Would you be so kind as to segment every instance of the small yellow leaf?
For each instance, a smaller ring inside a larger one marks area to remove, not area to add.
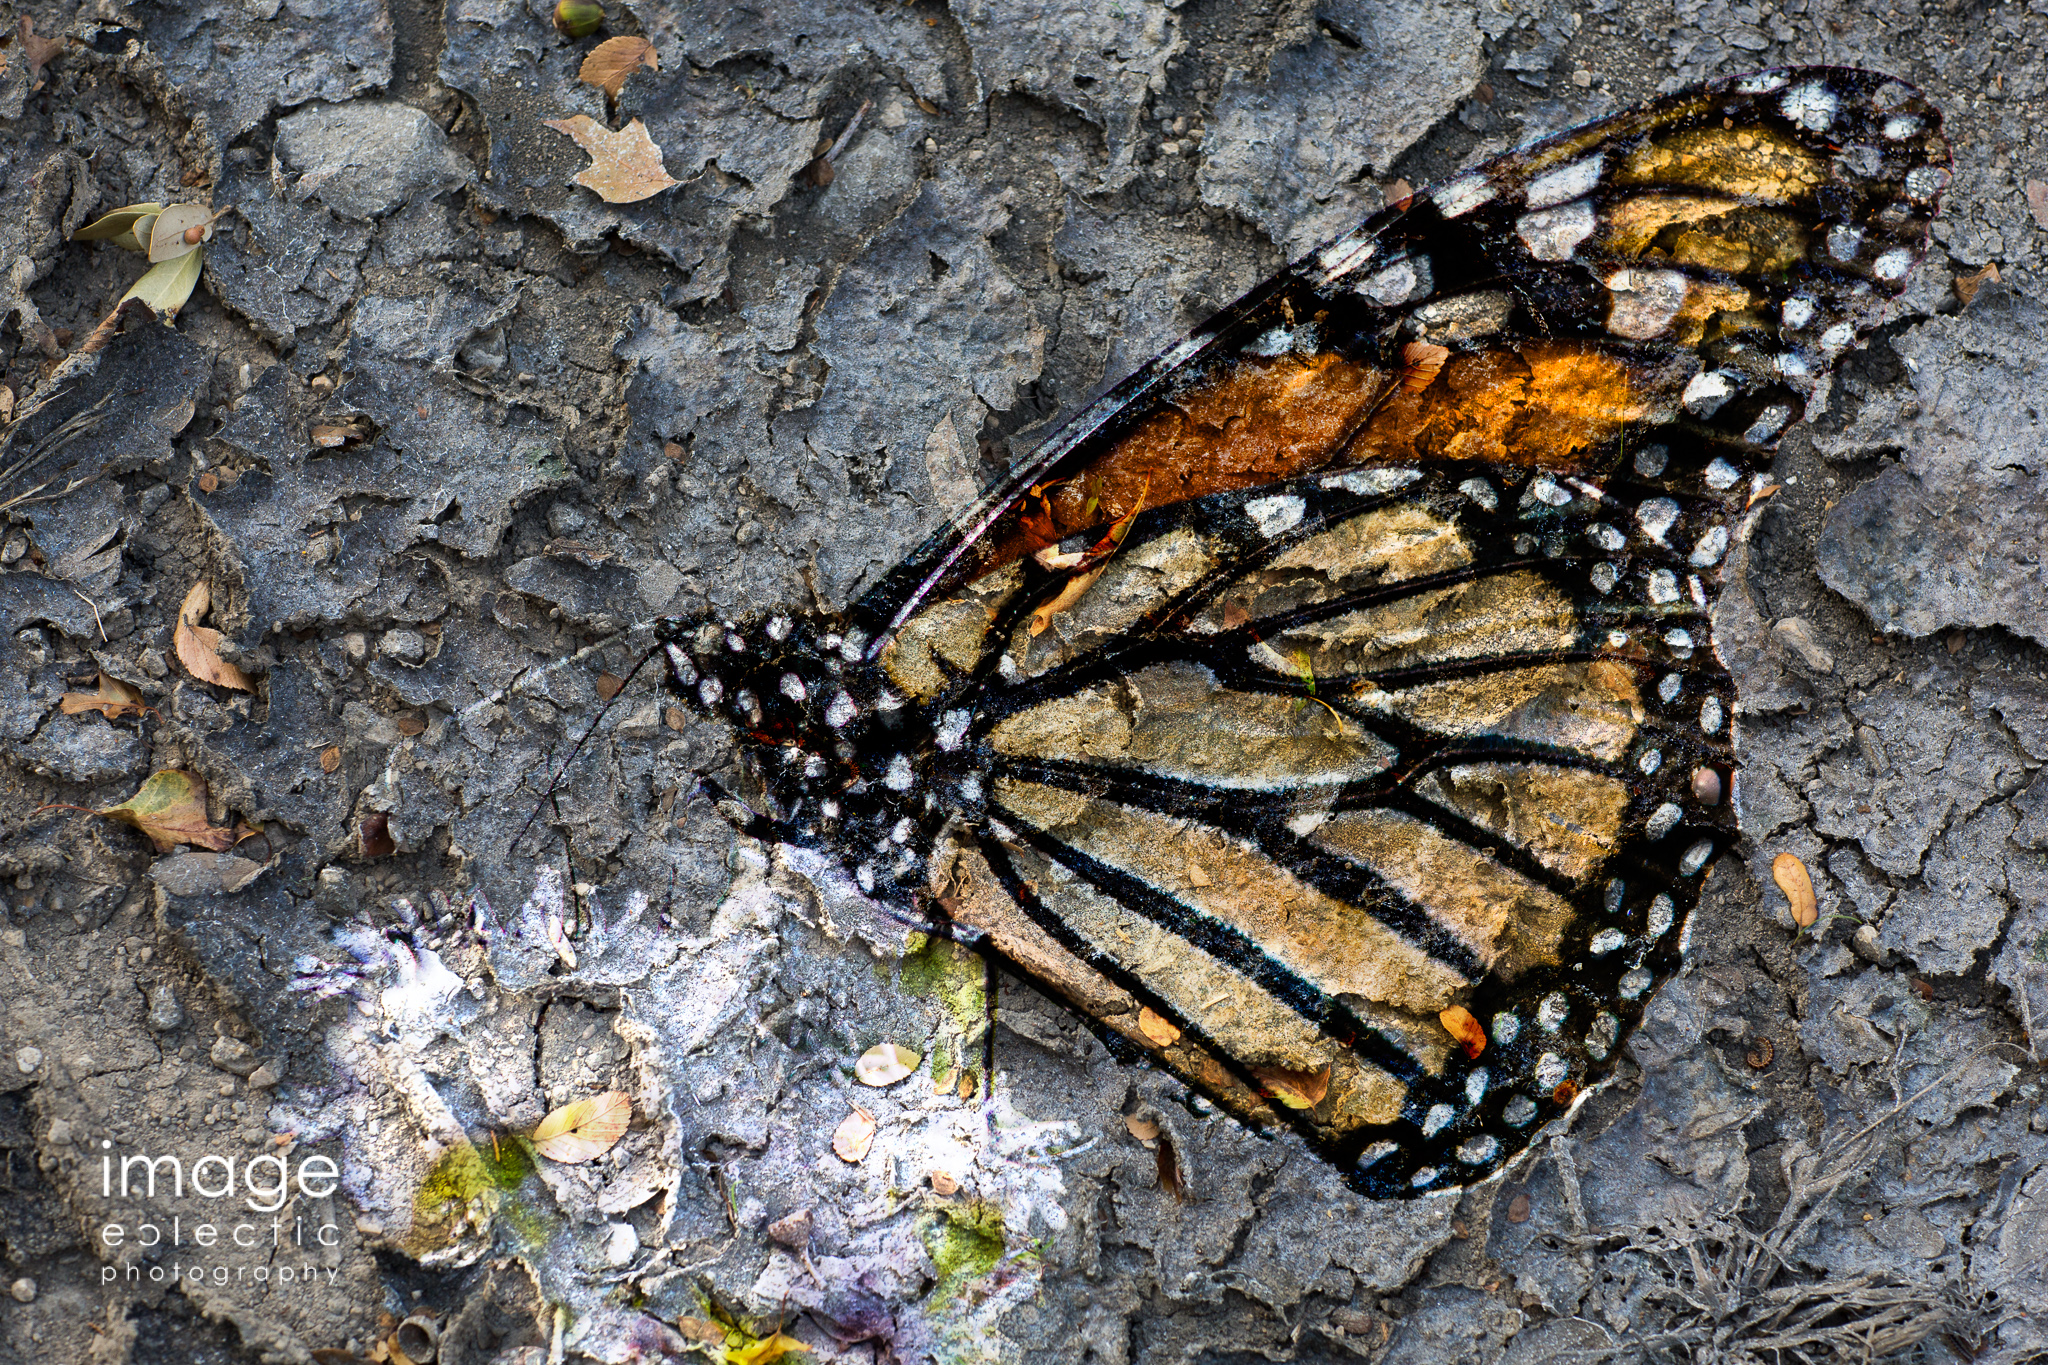
[[[627,1130],[632,1112],[630,1098],[622,1091],[607,1091],[597,1096],[569,1103],[549,1113],[533,1131],[532,1138],[535,1150],[543,1157],[565,1164],[577,1164],[595,1159],[616,1144]]]
[[[1141,1007],[1138,1020],[1139,1028],[1146,1038],[1161,1047],[1169,1046],[1178,1041],[1183,1034],[1180,1028],[1148,1007]]]
[[[1309,1071],[1270,1066],[1249,1068],[1253,1075],[1263,1083],[1273,1098],[1290,1109],[1312,1109],[1328,1094],[1332,1071],[1327,1065],[1317,1070]]]
[[[601,42],[586,57],[580,67],[578,78],[581,82],[600,87],[613,99],[618,97],[625,82],[633,72],[643,67],[652,71],[659,71],[658,57],[652,45],[646,38],[638,36],[617,36]]]
[[[680,183],[666,173],[660,149],[653,141],[642,121],[636,118],[622,130],[612,131],[587,115],[577,115],[567,120],[546,120],[546,125],[571,137],[592,157],[591,165],[574,177],[574,181],[596,193],[608,203],[640,202]]]
[[[727,1365],[765,1365],[793,1352],[808,1351],[810,1347],[778,1330],[769,1336],[735,1347],[728,1347],[720,1353]]]
[[[1774,859],[1771,870],[1774,881],[1788,901],[1792,920],[1801,930],[1810,927],[1817,921],[1817,901],[1809,873],[1803,861],[1792,853],[1781,853]]]
[[[133,297],[145,304],[160,316],[174,316],[190,297],[200,278],[201,253],[192,251],[154,265],[137,280],[122,297],[121,303]]]
[[[184,843],[218,852],[230,849],[238,840],[231,829],[209,826],[206,809],[206,788],[203,779],[174,769],[153,773],[128,801],[96,811],[99,815],[129,823],[149,837],[159,852],[168,852]]]
[[[98,710],[110,722],[132,712],[140,714],[145,708],[142,695],[132,687],[102,671],[99,676],[98,691],[92,694],[66,692],[59,697],[60,707],[64,714],[77,715],[89,710]]]
[[[839,1158],[849,1164],[860,1164],[868,1154],[877,1131],[877,1126],[872,1116],[866,1111],[857,1107],[836,1129],[832,1141],[832,1149]]]
[[[204,579],[195,583],[180,608],[178,623],[174,631],[174,647],[179,660],[192,675],[199,680],[241,691],[254,692],[253,683],[237,666],[220,659],[218,649],[221,637],[218,631],[197,624],[210,608],[210,587]]]
[[[913,1073],[922,1060],[919,1054],[897,1044],[878,1044],[865,1052],[856,1063],[855,1070],[856,1078],[869,1087],[880,1088],[895,1084]]]

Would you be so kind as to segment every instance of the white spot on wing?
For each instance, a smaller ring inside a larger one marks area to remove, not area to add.
[[[1691,414],[1704,419],[1718,411],[1734,393],[1734,385],[1725,373],[1718,371],[1707,371],[1692,377],[1683,393],[1681,401]]]
[[[1780,106],[1785,116],[1810,131],[1819,132],[1827,130],[1834,122],[1839,112],[1839,98],[1820,81],[1808,81],[1789,89],[1781,99]]]
[[[1638,522],[1646,536],[1660,544],[1664,543],[1665,537],[1680,516],[1680,509],[1672,499],[1656,498],[1645,501],[1637,510]]]
[[[1300,496],[1288,494],[1271,496],[1249,500],[1244,505],[1244,511],[1263,535],[1269,538],[1280,535],[1300,523],[1306,512],[1306,503]]]
[[[1559,262],[1570,258],[1574,250],[1591,235],[1597,226],[1597,217],[1590,204],[1579,201],[1526,214],[1517,221],[1516,232],[1532,256],[1541,261]]]
[[[1542,174],[1530,181],[1526,193],[1526,205],[1532,209],[1547,208],[1585,195],[1597,186],[1603,169],[1603,158],[1597,154]]]
[[[1359,496],[1378,496],[1404,487],[1421,478],[1421,472],[1416,469],[1380,466],[1368,469],[1351,470],[1325,478],[1322,482],[1323,488],[1339,488]]]
[[[1482,175],[1468,174],[1452,181],[1435,191],[1433,197],[1439,212],[1446,218],[1456,218],[1492,200],[1497,195],[1497,187]]]
[[[1630,267],[1611,272],[1605,282],[1609,291],[1609,313],[1606,326],[1611,333],[1632,340],[1648,340],[1662,335],[1683,307],[1688,291],[1688,280],[1681,272]]]

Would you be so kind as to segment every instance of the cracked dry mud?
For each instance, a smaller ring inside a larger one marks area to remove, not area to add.
[[[662,56],[609,110],[536,0],[198,0],[182,4],[26,5],[59,50],[32,82],[18,28],[0,51],[0,363],[33,472],[0,531],[0,1281],[0,1358],[49,1364],[344,1359],[425,1313],[447,1362],[662,1359],[684,1317],[788,1328],[819,1359],[1544,1361],[1565,1358],[1767,1358],[1774,1347],[2017,1362],[2048,1350],[2048,1135],[2033,1028],[2048,1006],[2048,693],[2044,672],[2043,282],[2048,14],[2039,3],[1432,3],[1002,0],[610,5],[606,32],[644,32]],[[980,968],[827,891],[800,859],[735,839],[686,776],[731,765],[724,741],[637,680],[528,819],[632,640],[541,670],[656,612],[849,599],[1053,419],[1326,232],[1475,158],[1680,83],[1784,60],[1874,65],[1922,85],[1947,114],[1957,171],[1929,263],[1820,415],[1790,438],[1719,631],[1743,692],[1743,848],[1714,871],[1686,970],[1657,997],[1619,1081],[1506,1180],[1450,1198],[1370,1205],[1297,1149],[1200,1114],[1015,981],[1000,984],[992,1099],[932,1084],[986,1055]],[[196,192],[233,206],[176,329],[137,325],[96,356],[70,355],[135,275],[134,258],[65,238],[111,206]],[[183,1159],[331,1161],[337,1174],[266,1212],[194,1195],[102,1196],[99,1144]],[[135,831],[44,804],[109,805],[167,766],[205,777],[215,823],[260,825],[245,866],[153,852]],[[543,119],[643,119],[680,187],[645,203],[609,206],[569,182],[584,158]],[[634,1097],[634,1129],[601,1161],[535,1169],[505,1140],[563,1101],[613,1087]],[[207,579],[227,657],[260,681],[255,698],[196,684],[172,650],[178,602]],[[138,688],[151,712],[114,722],[57,709],[99,669]],[[1785,851],[1812,869],[1822,922],[1795,940],[1768,868]],[[930,1060],[886,1092],[854,1085],[852,1059],[891,1040]],[[1127,1118],[1165,1130],[1191,1198],[1171,1198]],[[854,1102],[880,1129],[860,1168],[827,1150]],[[379,928],[403,922],[435,955],[391,957]],[[575,923],[574,966],[550,944],[550,915]],[[865,107],[828,180],[813,163]],[[307,432],[338,423],[368,439],[326,449]],[[136,1246],[177,1219],[177,1255]],[[151,1280],[184,1257],[204,1279]]]

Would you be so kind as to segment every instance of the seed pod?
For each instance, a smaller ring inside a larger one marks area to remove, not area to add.
[[[601,27],[605,18],[602,6],[585,0],[560,0],[554,11],[553,22],[558,31],[568,38],[579,39],[587,36]]]

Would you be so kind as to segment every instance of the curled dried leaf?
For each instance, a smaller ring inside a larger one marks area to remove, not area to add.
[[[1476,1059],[1485,1051],[1488,1039],[1484,1028],[1473,1014],[1462,1006],[1453,1006],[1440,1012],[1439,1018],[1442,1025],[1459,1044],[1469,1058]]]
[[[136,689],[102,671],[99,675],[97,692],[91,694],[66,692],[59,697],[60,707],[65,715],[78,715],[90,710],[97,710],[110,721],[132,713],[139,714],[147,709],[142,696]]]
[[[547,1159],[566,1164],[589,1162],[612,1148],[627,1131],[632,1113],[630,1097],[622,1091],[607,1091],[597,1096],[571,1102],[549,1113],[533,1131],[532,1139],[536,1152]]]
[[[642,121],[636,118],[620,131],[609,130],[588,115],[577,115],[569,119],[545,121],[546,125],[571,137],[591,158],[591,165],[572,178],[610,203],[636,203],[680,183],[666,173],[660,149],[653,141]]]
[[[1147,1039],[1161,1047],[1169,1046],[1178,1041],[1183,1034],[1180,1028],[1148,1007],[1141,1007],[1138,1019],[1138,1027]]]
[[[871,1114],[857,1107],[837,1126],[832,1139],[832,1150],[842,1161],[856,1165],[864,1161],[871,1147],[878,1128]]]
[[[174,647],[180,662],[196,678],[205,682],[247,692],[254,692],[253,682],[238,667],[221,659],[218,652],[221,636],[218,631],[197,624],[210,609],[210,587],[203,578],[195,583],[181,606],[174,636]]]
[[[111,211],[72,234],[71,241],[112,240],[132,250],[146,250],[147,229],[142,229],[144,234],[138,242],[134,229],[145,220],[152,219],[163,211],[163,203],[153,201],[123,206]]]
[[[1804,863],[1795,854],[1780,853],[1773,861],[1771,868],[1773,880],[1787,899],[1792,920],[1801,930],[1810,927],[1817,921],[1817,902],[1810,875]]]
[[[364,857],[375,858],[389,856],[396,852],[396,844],[388,829],[389,815],[382,812],[373,812],[363,816],[359,830],[360,846]]]
[[[855,1064],[856,1079],[871,1087],[880,1088],[895,1084],[913,1073],[922,1060],[919,1054],[898,1044],[879,1044],[865,1051]]]
[[[586,56],[579,70],[578,80],[601,88],[614,100],[619,96],[625,82],[634,71],[644,68],[651,71],[659,71],[658,57],[652,44],[645,37],[621,35],[602,41]]]

